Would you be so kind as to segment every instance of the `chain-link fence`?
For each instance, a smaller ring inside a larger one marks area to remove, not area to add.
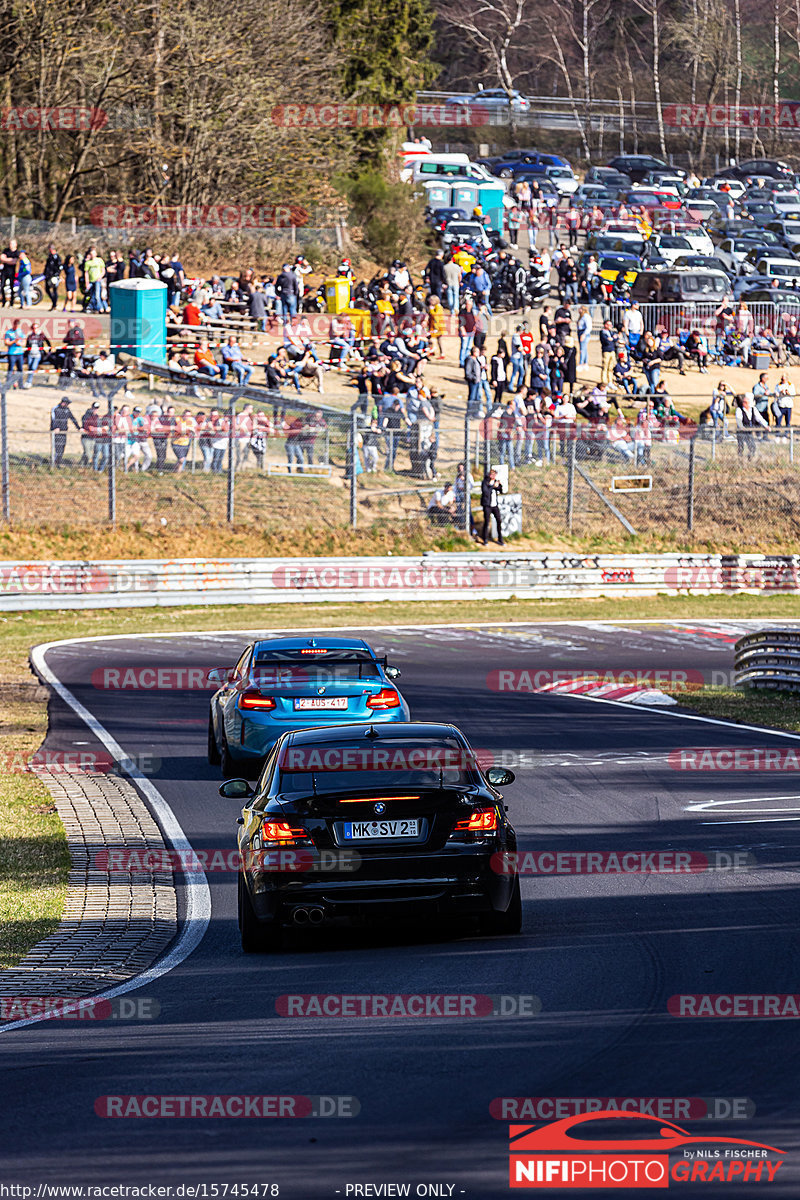
[[[337,409],[307,388],[292,396],[255,387],[136,381],[53,378],[46,390],[38,382],[34,392],[0,386],[0,432],[2,436],[2,517],[16,528],[103,525],[192,531],[202,539],[203,526],[229,524],[285,534],[288,544],[293,530],[384,530],[390,538],[412,529],[422,535],[483,533],[481,481],[492,466],[504,489],[500,502],[504,535],[522,534],[545,546],[569,536],[583,544],[617,544],[633,538],[632,547],[775,551],[795,545],[800,534],[800,440],[794,427],[740,429],[732,413],[714,427],[652,422],[651,426],[525,422],[503,429],[497,416],[480,419],[465,416],[463,399],[453,398],[414,420],[387,417],[379,398],[365,397]]]

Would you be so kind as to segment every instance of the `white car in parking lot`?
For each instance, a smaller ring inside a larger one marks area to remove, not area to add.
[[[670,266],[674,265],[675,261],[682,256],[692,253],[695,249],[684,234],[656,234],[650,238],[650,244],[654,245],[665,259],[669,262]]]

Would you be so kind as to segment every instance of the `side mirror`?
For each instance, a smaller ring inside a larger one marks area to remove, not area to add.
[[[209,683],[226,684],[233,675],[233,668],[226,668],[219,667],[212,668],[207,671],[206,677]]]
[[[396,679],[400,677],[401,673],[400,669],[395,666],[390,665],[385,667],[385,673],[389,679]]]
[[[487,780],[492,786],[499,787],[511,784],[516,778],[514,772],[508,769],[500,767],[491,767],[486,772],[486,776]]]
[[[228,799],[237,799],[242,800],[252,797],[255,793],[247,780],[240,778],[235,778],[226,781],[221,784],[218,789],[219,795]]]

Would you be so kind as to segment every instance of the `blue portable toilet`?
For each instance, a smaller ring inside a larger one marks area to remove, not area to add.
[[[124,352],[156,365],[166,365],[166,327],[167,287],[162,281],[140,278],[117,281],[109,285],[111,344],[112,353]]]

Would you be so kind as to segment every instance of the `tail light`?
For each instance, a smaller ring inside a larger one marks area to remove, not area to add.
[[[454,832],[486,833],[497,830],[497,812],[495,807],[476,810],[467,818],[457,821],[454,827]]]
[[[241,694],[239,701],[239,708],[242,710],[251,710],[264,711],[276,709],[276,702],[273,697],[263,696],[257,689],[249,689]]]
[[[400,699],[397,691],[391,688],[381,688],[378,692],[368,697],[366,704],[367,707],[374,710],[384,710],[399,707],[400,703]]]
[[[263,820],[260,830],[262,841],[266,844],[294,844],[309,841],[309,833],[302,827],[294,826],[286,822]]]

